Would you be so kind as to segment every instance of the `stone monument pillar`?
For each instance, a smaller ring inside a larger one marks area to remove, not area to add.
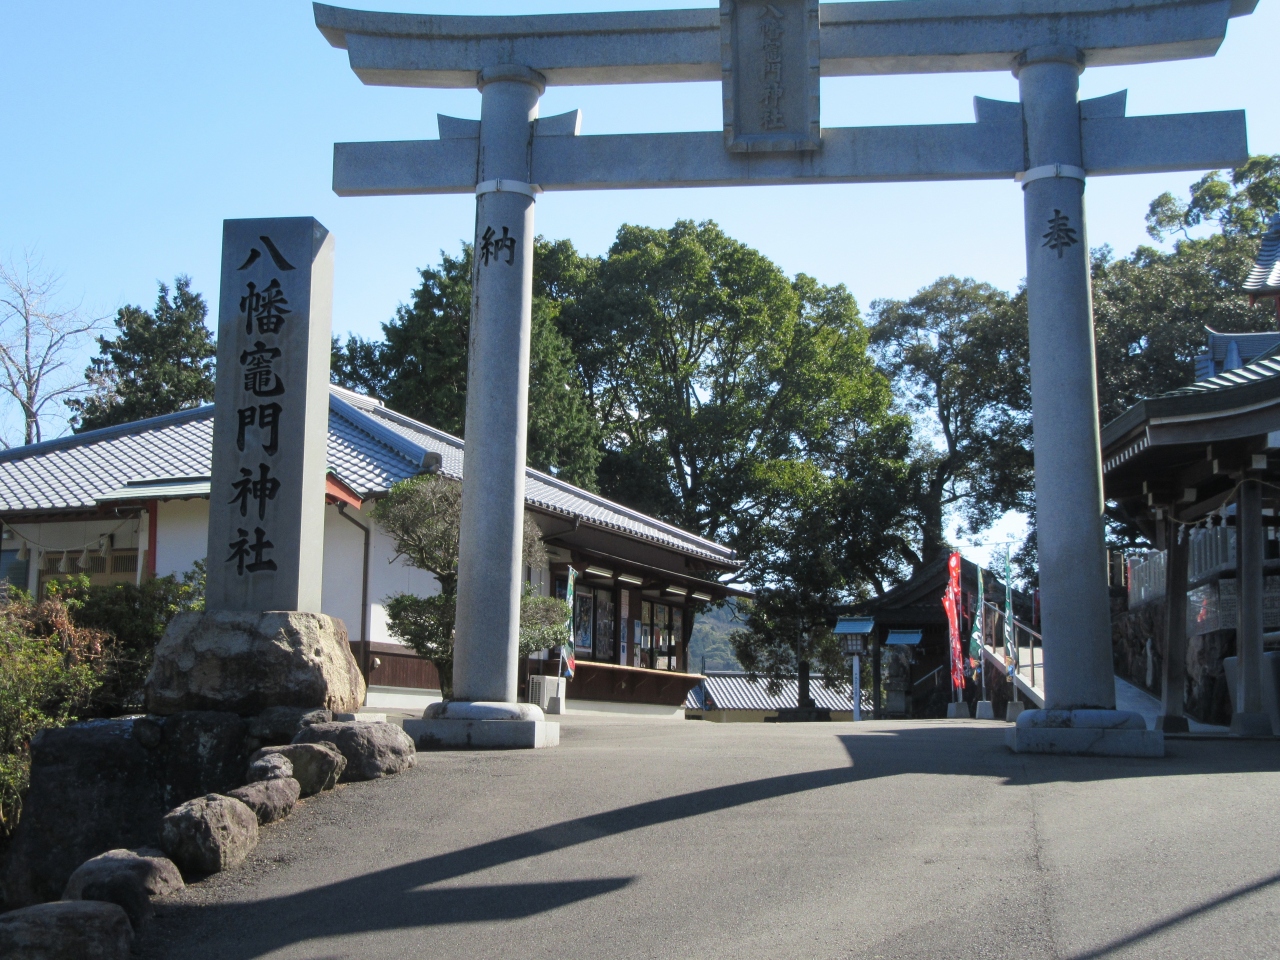
[[[224,222],[207,559],[206,611],[176,616],[160,642],[147,683],[147,709],[158,714],[193,708],[253,714],[271,706],[320,707],[351,712],[364,702],[365,685],[351,652],[344,623],[321,613],[333,259],[333,236],[313,218],[252,219]]]
[[[407,721],[404,727],[421,746],[538,747],[558,744],[558,723],[546,723],[542,710],[534,704],[517,704],[517,665],[525,482],[528,376],[531,326],[535,196],[539,189],[530,182],[531,142],[545,79],[529,67],[509,64],[485,67],[477,78],[482,97],[479,143],[465,434],[466,438],[454,651],[454,701],[430,705],[421,721]]]
[[[1035,471],[1046,709],[1023,712],[1011,734],[1014,750],[1042,752],[1090,752],[1151,755],[1164,753],[1162,734],[1149,732],[1141,715],[1116,712],[1103,520],[1103,503],[1088,246],[1084,220],[1081,127],[1077,94],[1083,56],[1075,47],[1036,47],[1023,52],[1016,67],[1025,126],[1028,166],[1023,178]]]

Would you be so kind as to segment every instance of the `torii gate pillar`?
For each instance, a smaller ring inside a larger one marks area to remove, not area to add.
[[[536,71],[516,65],[483,69],[477,83],[482,94],[472,296],[465,423],[466,451],[461,518],[453,694],[460,700],[515,703],[517,691],[517,650],[512,640],[518,631],[521,581],[520,572],[524,504],[528,375],[531,327],[534,222],[534,195],[529,183],[529,138],[545,83]]]
[[[1024,711],[1010,737],[1014,750],[1034,752],[1091,752],[1162,756],[1163,735],[1148,729],[1141,715],[1116,711],[1103,519],[1103,500],[1089,257],[1083,201],[1085,175],[1077,93],[1084,55],[1074,47],[1047,46],[1027,49],[1015,66],[1026,133],[1028,165],[1023,181],[1041,620],[1044,643],[1045,710]]]

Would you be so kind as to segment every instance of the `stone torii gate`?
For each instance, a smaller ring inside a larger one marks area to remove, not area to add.
[[[1257,0],[927,0],[819,4],[816,0],[724,0],[718,9],[497,17],[370,13],[315,4],[315,23],[333,46],[347,50],[351,68],[366,85],[480,89],[480,121],[439,116],[439,140],[335,144],[333,188],[340,196],[475,193],[475,260],[466,418],[467,439],[454,668],[456,694],[463,700],[514,703],[535,200],[543,191],[987,179],[1020,180],[1024,202],[1046,710],[1024,712],[1011,737],[1015,750],[1162,754],[1162,734],[1146,731],[1140,716],[1115,712],[1088,255],[1083,203],[1085,176],[1235,167],[1248,157],[1243,111],[1125,117],[1125,92],[1079,102],[1077,81],[1083,68],[1214,56],[1230,18],[1251,13]],[[1020,103],[975,98],[975,123],[823,129],[819,121],[819,77],[1011,70],[1019,81]],[[539,119],[538,101],[546,86],[718,80],[723,87],[724,131],[580,137],[579,111]],[[449,716],[530,716],[512,708],[478,706]]]

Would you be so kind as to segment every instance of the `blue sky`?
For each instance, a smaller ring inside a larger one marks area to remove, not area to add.
[[[330,190],[331,145],[334,141],[434,138],[437,112],[478,118],[479,94],[473,91],[403,90],[363,86],[315,27],[305,0],[182,2],[0,0],[4,35],[0,67],[6,133],[0,159],[0,257],[35,248],[64,278],[66,297],[103,316],[125,303],[153,304],[156,281],[188,273],[215,313],[221,220],[230,217],[314,215],[336,235],[335,330],[374,335],[416,285],[416,270],[471,235],[473,207],[470,197],[336,198]],[[1020,190],[1011,182],[605,192],[545,195],[537,207],[538,231],[601,254],[622,222],[667,226],[679,218],[712,219],[792,272],[847,285],[864,307],[878,297],[905,297],[942,274],[968,275],[1012,289],[1024,274]],[[1275,40],[1280,34],[1280,2],[1263,0],[1254,16],[1233,21],[1217,58],[1085,72],[1082,98],[1128,88],[1130,115],[1245,108],[1253,152],[1280,152],[1280,99],[1275,96]],[[970,121],[973,95],[1016,100],[1016,81],[1007,73],[826,80],[822,88],[823,126]],[[549,89],[542,102],[544,116],[581,107],[584,134],[720,128],[719,84],[696,84]],[[1088,188],[1089,241],[1125,252],[1146,241],[1142,217],[1150,200],[1164,189],[1184,193],[1195,173],[1093,179]],[[353,0],[350,6],[432,13],[540,13],[711,5],[647,0],[490,0],[482,7],[441,0]]]

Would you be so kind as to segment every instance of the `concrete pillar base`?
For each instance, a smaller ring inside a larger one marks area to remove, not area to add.
[[[993,703],[990,701],[983,700],[976,703],[976,719],[981,720],[996,720]]]
[[[445,701],[429,705],[422,720],[404,720],[404,728],[419,749],[534,749],[559,746],[559,723],[545,721],[543,711],[534,704],[492,702]]]
[[[1006,710],[1006,721],[1012,723],[1016,721],[1020,715],[1026,710],[1026,705],[1017,700],[1008,702]]]
[[[964,701],[948,703],[947,714],[947,719],[970,719],[971,717],[968,703]]]
[[[1186,716],[1161,715],[1157,720],[1156,729],[1166,733],[1185,733],[1189,732],[1189,725]]]
[[[1232,716],[1230,731],[1232,736],[1259,737],[1269,737],[1273,735],[1271,720],[1265,712],[1252,712],[1250,713],[1237,713]]]
[[[1162,757],[1164,753],[1164,733],[1158,730],[1148,730],[1141,714],[1115,710],[1083,709],[1079,710],[1026,710],[1018,717],[1015,727],[1008,732],[1008,745],[1016,753],[1069,754],[1100,756],[1141,757]]]

